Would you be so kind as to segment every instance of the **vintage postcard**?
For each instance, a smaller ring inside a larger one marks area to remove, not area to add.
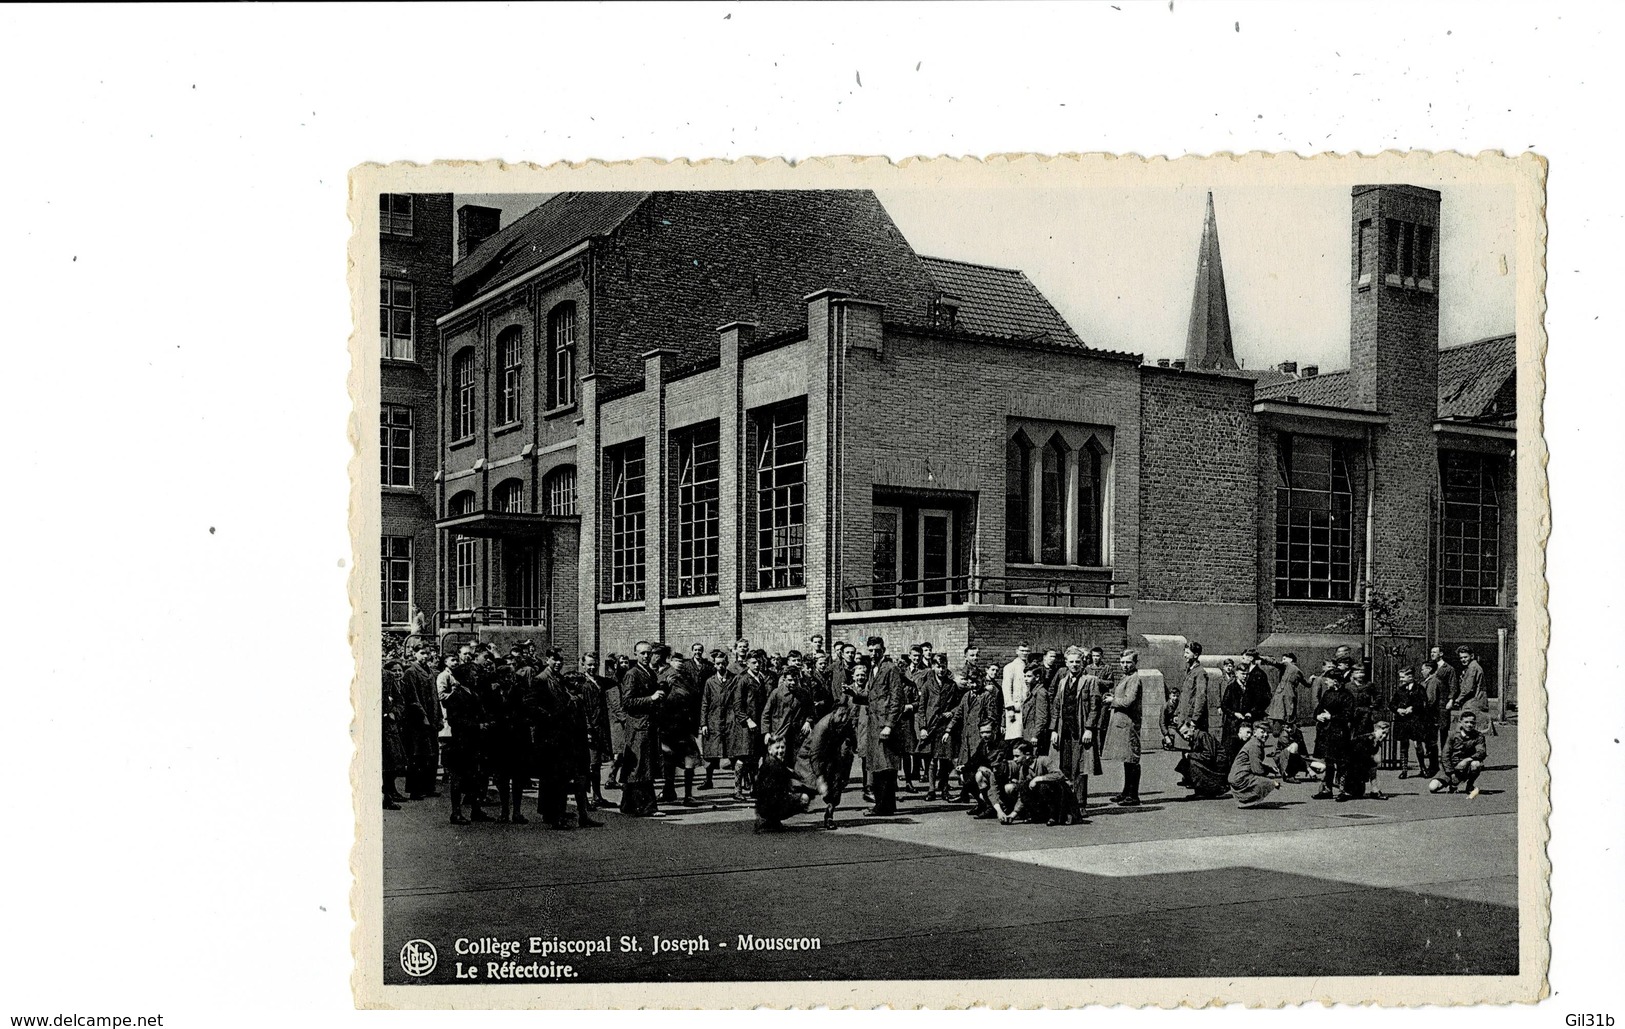
[[[1544,162],[1530,155],[1393,154],[1361,156],[876,158],[526,167],[469,163],[364,165],[350,175],[353,437],[356,1003],[391,1008],[925,1007],[1334,1002],[1392,1005],[1529,1002],[1545,996],[1548,944],[1544,383]]]

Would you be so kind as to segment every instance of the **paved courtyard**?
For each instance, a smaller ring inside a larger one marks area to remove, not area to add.
[[[1139,809],[1096,804],[1081,827],[1009,826],[965,817],[963,807],[901,793],[896,817],[865,819],[857,792],[848,793],[837,832],[823,831],[811,815],[790,821],[784,834],[753,835],[749,807],[731,801],[732,778],[724,773],[696,810],[669,806],[666,819],[639,820],[604,811],[605,828],[564,832],[533,824],[452,826],[444,799],[414,802],[384,816],[384,946],[386,983],[455,983],[459,966],[485,983],[506,955],[530,976],[568,976],[578,982],[846,979],[1050,978],[1516,973],[1517,968],[1515,740],[1512,725],[1492,739],[1480,797],[1427,794],[1424,781],[1382,771],[1378,785],[1390,797],[1345,803],[1312,800],[1313,784],[1290,784],[1277,794],[1281,806],[1240,810],[1232,800],[1192,801],[1174,785],[1174,754],[1147,754]],[[412,938],[430,941],[439,956],[434,971],[415,979],[403,972],[399,950]],[[532,953],[530,940],[608,941],[608,953]],[[740,937],[816,939],[818,950],[740,950]],[[516,954],[458,954],[485,939],[520,942]],[[1111,769],[1091,787],[1102,798],[1121,787]]]

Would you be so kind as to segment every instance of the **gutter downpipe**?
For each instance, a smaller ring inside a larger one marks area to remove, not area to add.
[[[1374,526],[1376,479],[1376,471],[1374,451],[1375,439],[1373,428],[1369,424],[1366,428],[1365,462],[1366,466],[1366,522],[1364,552],[1364,609],[1365,657],[1369,674],[1375,675],[1374,651],[1374,619],[1371,598],[1374,576]]]

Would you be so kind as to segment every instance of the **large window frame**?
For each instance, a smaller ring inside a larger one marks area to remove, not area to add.
[[[806,535],[806,459],[807,421],[805,400],[798,400],[754,412],[751,417],[753,441],[754,557],[756,590],[797,589],[805,586]]]
[[[380,340],[381,356],[386,359],[408,361],[414,360],[416,296],[415,285],[409,280],[384,277],[380,281]]]
[[[566,464],[548,472],[543,481],[543,492],[546,498],[546,513],[551,516],[573,516],[578,514],[576,482],[577,478],[576,467]]]
[[[410,536],[381,536],[380,576],[381,600],[381,621],[385,626],[410,624],[413,605],[412,589],[413,583],[413,541]]]
[[[380,408],[380,482],[383,487],[399,487],[410,488],[414,485],[413,470],[413,436],[414,432],[413,409],[408,405],[382,404]]]
[[[455,354],[452,360],[453,439],[460,440],[471,438],[475,431],[475,407],[477,381],[476,370],[476,355],[473,347],[464,347]]]
[[[576,402],[575,383],[576,376],[577,334],[576,305],[568,300],[554,307],[548,317],[548,344],[547,405],[550,410],[570,407]]]
[[[1443,510],[1440,523],[1439,602],[1446,606],[1495,607],[1501,604],[1501,518],[1500,459],[1493,455],[1469,452],[1447,451],[1440,454]]]
[[[1278,437],[1276,498],[1275,599],[1348,602],[1354,601],[1355,566],[1353,540],[1354,485],[1351,469],[1355,464],[1350,442],[1336,438],[1307,435],[1282,434]]]
[[[478,569],[479,551],[477,538],[453,534],[449,548],[451,568],[452,608],[459,611],[471,611],[477,606]],[[464,491],[453,496],[448,503],[448,514],[451,518],[475,513],[477,500],[473,491]]]
[[[414,236],[414,198],[412,194],[401,194],[381,193],[379,197],[380,201],[380,230],[382,235]]]
[[[641,439],[607,449],[604,458],[608,490],[606,546],[609,572],[606,582],[607,600],[611,603],[644,601],[646,588],[646,495],[644,443]]]
[[[1112,451],[1109,427],[1054,423],[1011,423],[1006,439],[1005,466],[1005,564],[1041,568],[1108,568],[1113,560],[1110,544]]]
[[[673,450],[678,471],[673,518],[675,525],[675,590],[678,597],[716,596],[719,590],[720,546],[720,448],[718,423],[713,422],[674,434]]]
[[[522,413],[523,331],[514,325],[500,332],[497,338],[497,354],[502,372],[502,384],[500,418],[500,425],[512,425],[521,422]]]

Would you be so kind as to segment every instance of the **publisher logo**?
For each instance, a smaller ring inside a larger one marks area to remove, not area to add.
[[[429,941],[421,939],[412,939],[405,944],[400,953],[401,966],[408,975],[419,977],[427,975],[434,970],[437,964],[437,951]]]

